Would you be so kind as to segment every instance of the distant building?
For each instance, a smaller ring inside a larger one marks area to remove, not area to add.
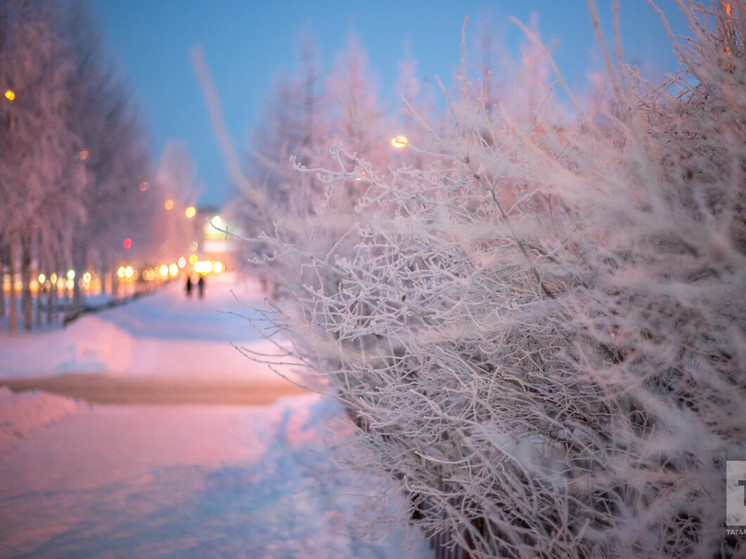
[[[231,271],[235,269],[237,252],[240,233],[238,226],[223,217],[218,207],[203,207],[198,210],[196,223],[201,224],[197,241],[198,245],[197,253],[200,260],[205,260],[217,262],[221,262],[225,271]]]

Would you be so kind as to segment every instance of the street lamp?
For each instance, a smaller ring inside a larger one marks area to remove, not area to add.
[[[405,136],[401,135],[399,135],[391,139],[391,144],[394,148],[399,149],[400,149],[404,148],[407,144],[408,140]]]
[[[4,97],[9,101],[13,101],[15,98],[15,92],[11,89],[6,89],[4,93]]]

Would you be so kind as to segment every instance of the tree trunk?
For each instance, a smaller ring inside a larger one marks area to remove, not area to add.
[[[17,302],[15,286],[14,253],[14,246],[13,239],[11,239],[9,245],[8,251],[10,264],[9,265],[9,269],[10,291],[9,295],[10,315],[9,317],[10,321],[9,328],[10,334],[15,334],[17,330]]]
[[[80,312],[82,305],[82,296],[80,286],[80,280],[83,275],[83,271],[86,266],[86,257],[85,250],[80,249],[75,251],[73,258],[73,267],[75,274],[73,289],[73,305],[72,314],[76,314]]]
[[[29,332],[32,327],[32,307],[33,303],[31,289],[31,235],[21,235],[21,268],[22,290],[22,301],[24,313],[24,329]]]
[[[54,284],[51,280],[51,275],[48,281],[47,298],[46,320],[48,325],[53,322],[54,301],[54,297],[56,294],[56,281]],[[53,270],[55,268],[51,267],[49,268]]]
[[[50,306],[51,312],[51,320],[55,322],[59,320],[59,295],[58,284],[60,276],[57,273],[53,274],[55,279],[51,284],[50,288],[51,294],[50,292],[51,300]],[[59,266],[55,265],[54,269],[56,272]]]
[[[4,245],[0,241],[0,317],[4,317],[6,312],[5,305],[5,277],[4,258],[5,254]]]
[[[100,295],[106,295],[106,287],[109,268],[108,263],[106,259],[102,259],[101,266],[100,277],[101,281],[100,282]]]
[[[46,281],[46,277],[44,282],[38,281],[37,286],[35,314],[35,324],[37,329],[40,329],[42,325],[42,302],[44,298],[46,290],[45,287]],[[40,264],[37,270],[38,273],[42,267]]]

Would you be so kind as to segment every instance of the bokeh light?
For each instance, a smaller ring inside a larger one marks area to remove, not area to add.
[[[206,274],[211,272],[213,268],[212,261],[198,261],[194,263],[194,271],[201,274]]]

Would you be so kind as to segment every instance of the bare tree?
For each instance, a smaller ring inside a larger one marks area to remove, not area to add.
[[[69,91],[66,86],[75,68],[64,51],[64,44],[54,25],[56,14],[53,6],[30,0],[14,0],[2,5],[3,19],[6,29],[2,54],[3,80],[13,99],[6,97],[0,121],[4,123],[1,185],[4,200],[2,221],[8,243],[11,279],[11,332],[16,328],[16,312],[14,271],[16,267],[16,251],[20,248],[23,290],[24,324],[26,329],[31,329],[31,252],[40,235],[50,238],[45,232],[51,227],[60,227],[62,231],[71,232],[79,215],[74,211],[63,217],[61,213],[77,205],[82,184],[78,170],[79,160],[74,148],[77,138],[67,126]],[[56,204],[46,204],[50,197],[57,197]]]
[[[81,198],[83,206],[83,220],[75,230],[72,240],[72,265],[79,275],[96,263],[103,278],[108,271],[108,264],[128,250],[131,258],[135,252],[142,258],[154,247],[150,233],[155,211],[160,209],[150,167],[146,132],[138,113],[138,107],[122,78],[106,63],[104,49],[82,3],[73,3],[59,20],[76,72],[66,85],[71,97],[69,128],[78,136],[77,150],[85,170],[86,186]],[[81,304],[80,283],[75,281],[73,312],[79,312]],[[124,239],[130,239],[130,249],[124,249]]]
[[[1,215],[3,252],[7,253],[11,278],[11,331],[17,329],[15,273],[20,269],[23,288],[24,328],[31,329],[31,299],[32,266],[41,267],[52,277],[64,278],[70,267],[79,273],[74,282],[74,301],[77,309],[80,305],[79,278],[93,260],[107,258],[122,250],[122,240],[130,236],[143,255],[150,248],[148,230],[154,216],[153,192],[149,187],[149,165],[144,128],[120,79],[107,70],[99,40],[85,14],[82,2],[58,6],[57,2],[41,0],[11,0],[0,6],[3,33],[0,48],[0,79],[5,95],[0,105],[0,122],[2,126],[0,161],[0,189],[4,202]],[[57,301],[56,282],[49,282],[50,319]]]

